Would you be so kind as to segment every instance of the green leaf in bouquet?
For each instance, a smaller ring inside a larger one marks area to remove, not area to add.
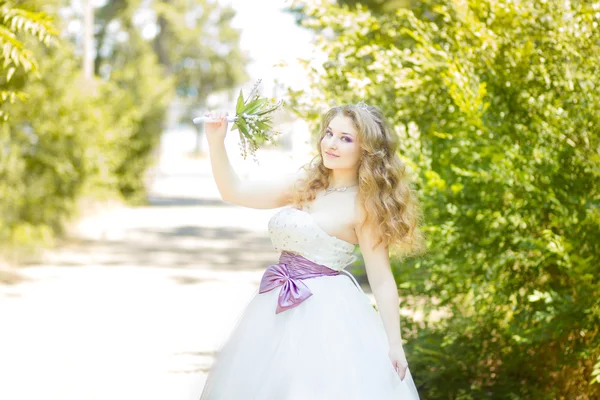
[[[236,109],[236,114],[241,114],[244,107],[244,102],[243,93],[241,89],[237,100]]]
[[[255,143],[260,146],[266,143],[268,138],[267,138],[263,136],[257,136],[255,139]]]
[[[270,130],[272,126],[268,123],[264,121],[257,121],[256,124],[258,128],[262,131],[266,131]]]
[[[256,113],[256,115],[260,116],[263,115],[270,113],[274,111],[281,106],[279,105],[281,104],[276,104],[272,106],[261,111]]]
[[[240,132],[242,132],[246,137],[250,138],[248,127],[244,119],[239,117],[236,123],[238,125]]]
[[[259,98],[254,100],[253,100],[247,104],[244,108],[242,112],[249,114],[252,114],[259,110],[267,101],[267,99],[263,98]]]

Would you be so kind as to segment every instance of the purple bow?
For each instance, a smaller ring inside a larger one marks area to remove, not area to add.
[[[298,305],[312,295],[312,291],[300,280],[321,276],[327,276],[338,275],[339,271],[334,270],[322,265],[313,262],[297,254],[291,253],[285,251],[281,253],[279,263],[268,266],[261,280],[260,284],[259,293],[264,293],[274,289],[279,286],[282,286],[278,298],[278,303],[276,309],[277,314],[294,307]]]

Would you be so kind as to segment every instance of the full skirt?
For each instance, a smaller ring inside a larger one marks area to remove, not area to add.
[[[313,294],[299,305],[278,314],[275,313],[280,287],[262,294],[257,290],[240,316],[229,336],[222,343],[207,378],[200,400],[418,400],[419,396],[409,368],[403,380],[399,378],[389,358],[387,339],[382,320],[366,295],[360,291],[348,276],[342,274],[333,276],[322,276],[303,280]]]

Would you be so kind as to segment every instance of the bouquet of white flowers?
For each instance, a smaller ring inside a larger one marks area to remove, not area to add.
[[[227,116],[227,121],[233,123],[230,131],[239,130],[240,144],[241,153],[245,160],[248,153],[254,156],[257,149],[262,145],[268,142],[271,142],[281,133],[272,129],[272,113],[282,105],[281,101],[276,103],[269,99],[264,97],[260,97],[256,92],[261,80],[259,79],[252,89],[248,98],[245,100],[241,89],[236,104],[235,116]],[[193,123],[209,122],[211,117],[199,117],[193,119]]]

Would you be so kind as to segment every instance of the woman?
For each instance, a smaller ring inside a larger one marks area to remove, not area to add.
[[[281,208],[267,223],[274,248],[282,252],[278,263],[267,267],[257,291],[238,320],[234,329],[222,346],[207,378],[201,400],[230,400],[243,399],[272,400],[351,400],[414,400],[419,399],[402,344],[399,320],[397,287],[389,264],[389,247],[394,246],[405,252],[420,250],[423,241],[418,226],[418,203],[405,178],[405,168],[397,154],[397,139],[378,108],[361,103],[333,108],[324,115],[318,142],[318,155],[298,172],[269,182],[241,182],[229,163],[224,144],[228,124],[222,115],[210,114],[219,121],[205,124],[213,174],[223,200],[243,206],[262,209]],[[343,268],[353,262],[356,243],[360,246],[369,282],[377,303],[378,313],[353,277]]]

